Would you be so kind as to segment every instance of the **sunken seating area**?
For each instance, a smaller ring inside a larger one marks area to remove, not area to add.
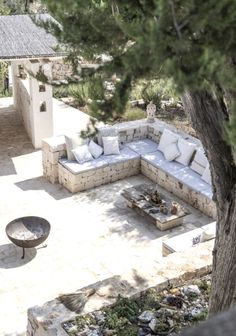
[[[216,208],[212,198],[212,191],[208,161],[204,154],[201,144],[199,140],[177,130],[163,122],[157,121],[151,124],[143,120],[133,122],[120,123],[114,126],[100,128],[97,139],[78,145],[68,146],[68,137],[63,136],[44,139],[43,144],[43,162],[44,176],[52,183],[60,183],[72,193],[85,190],[122,179],[126,177],[142,173],[150,179],[187,202],[209,216],[216,218]],[[68,147],[77,147],[72,149],[74,156],[68,151]],[[91,157],[87,150],[91,148]]]

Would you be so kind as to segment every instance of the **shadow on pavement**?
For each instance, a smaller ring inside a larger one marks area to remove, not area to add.
[[[72,194],[63,187],[62,185],[58,184],[52,184],[46,180],[43,176],[39,176],[41,177],[38,177],[22,181],[15,183],[15,185],[24,191],[35,190],[43,190],[46,192],[55,199],[58,200],[73,196],[72,195]]]
[[[22,257],[22,248],[21,248],[10,243],[11,244],[8,244],[0,245],[0,268],[8,269],[20,267],[28,263],[34,259],[38,251],[34,248],[29,248],[25,250],[25,257],[24,259],[20,258]]]

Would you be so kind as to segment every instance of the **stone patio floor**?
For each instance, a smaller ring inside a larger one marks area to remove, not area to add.
[[[15,111],[10,107],[6,107],[7,100],[0,102],[0,254],[0,336],[25,335],[27,320],[27,309],[53,299],[59,294],[73,291],[90,284],[132,270],[137,270],[146,266],[151,267],[160,261],[162,257],[161,248],[162,240],[179,233],[190,230],[213,221],[190,207],[191,214],[186,217],[184,225],[180,227],[169,231],[161,232],[134,211],[126,207],[125,201],[120,194],[122,189],[144,181],[150,181],[141,175],[129,178],[85,192],[72,195],[59,185],[52,185],[42,177],[41,150],[35,151],[32,146]],[[47,248],[27,249],[25,260],[21,259],[22,250],[11,243],[5,233],[5,227],[10,220],[27,215],[34,215],[45,217],[51,223],[51,232],[47,241]]]

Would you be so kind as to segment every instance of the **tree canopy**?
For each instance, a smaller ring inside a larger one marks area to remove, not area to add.
[[[150,0],[134,1],[112,0],[104,1],[96,0],[90,1],[82,0],[78,1],[70,0],[63,1],[46,0],[48,8],[63,26],[63,30],[56,32],[60,42],[66,43],[71,49],[71,59],[79,55],[93,61],[96,56],[103,54],[112,56],[111,60],[100,68],[100,75],[96,77],[98,86],[99,79],[116,73],[122,78],[121,82],[117,84],[117,89],[113,99],[105,99],[99,107],[100,111],[100,117],[104,120],[109,117],[111,112],[121,113],[126,102],[131,84],[139,78],[149,78],[172,77],[179,92],[183,93],[186,88],[214,90],[215,93],[220,94],[219,88],[223,87],[229,92],[234,91],[236,84],[235,68],[232,64],[235,56],[236,44],[235,34],[236,28],[236,3],[231,0],[214,1],[192,0]],[[236,117],[232,115],[230,122],[234,126]],[[233,134],[234,139],[236,144],[236,135]]]

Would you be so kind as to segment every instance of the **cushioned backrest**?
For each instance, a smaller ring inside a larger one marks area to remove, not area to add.
[[[158,147],[158,151],[159,149],[163,154],[164,152],[166,147],[171,144],[173,143],[177,143],[179,136],[179,135],[167,129],[164,129],[163,133],[162,133]]]
[[[191,165],[190,168],[199,174],[202,175],[204,171],[208,164],[208,161],[204,153],[204,152],[203,148],[198,148],[198,149],[195,155]]]
[[[97,141],[100,146],[103,146],[102,137],[115,136],[119,136],[118,131],[117,129],[110,127],[106,127],[99,129],[97,136]]]
[[[85,139],[80,136],[80,133],[73,133],[75,134],[65,135],[66,146],[67,156],[68,160],[75,160],[74,154],[73,154],[72,150],[81,145],[84,145],[88,143],[88,139]]]
[[[176,161],[186,166],[188,166],[193,155],[197,147],[197,145],[185,139],[179,138],[177,144],[180,154],[175,160]]]

